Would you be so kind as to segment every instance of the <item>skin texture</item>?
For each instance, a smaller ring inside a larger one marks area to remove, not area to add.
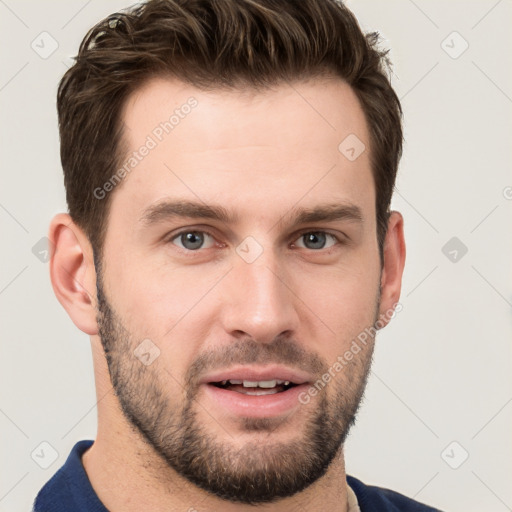
[[[282,85],[270,91],[201,91],[174,80],[161,78],[149,81],[128,98],[122,116],[128,148],[137,150],[158,125],[192,96],[198,105],[138,163],[135,169],[114,189],[100,275],[87,238],[65,213],[52,220],[49,236],[55,247],[49,268],[55,293],[76,325],[91,337],[98,402],[98,435],[92,448],[83,457],[84,466],[96,493],[109,510],[254,510],[253,506],[229,501],[229,482],[238,477],[239,486],[259,474],[262,487],[245,501],[265,500],[261,490],[267,489],[269,503],[259,503],[260,510],[347,510],[342,443],[353,420],[371,362],[373,339],[306,405],[299,404],[285,415],[265,419],[240,417],[218,405],[199,382],[209,371],[228,368],[235,363],[264,366],[270,362],[304,370],[312,382],[329,369],[357,336],[379,318],[383,326],[399,297],[405,257],[402,215],[391,212],[381,268],[376,235],[375,192],[370,165],[370,141],[364,115],[353,91],[340,79],[321,79]],[[237,215],[236,223],[203,218],[171,218],[149,225],[140,222],[146,208],[171,198],[218,205]],[[358,206],[362,218],[292,224],[294,210],[335,203]],[[204,480],[185,474],[183,447],[190,450],[198,439],[207,440],[195,453],[204,457],[192,472],[205,467]],[[367,148],[355,161],[350,161],[337,148],[349,134],[355,134]],[[134,350],[147,338],[159,349],[159,356],[148,367],[134,356]],[[178,232],[209,232],[199,250],[187,250]],[[236,249],[245,246],[250,236],[250,254],[262,253],[249,264]],[[309,470],[309,480],[298,481],[292,474],[300,463]],[[273,472],[291,476],[279,490],[274,478],[261,479]],[[304,233],[329,233],[316,239],[308,243]],[[207,479],[208,473],[218,475],[217,483]],[[103,346],[109,350],[108,366]]]

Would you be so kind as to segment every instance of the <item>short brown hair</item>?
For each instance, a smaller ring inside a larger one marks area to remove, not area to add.
[[[75,223],[85,231],[97,256],[102,253],[111,196],[99,199],[92,193],[114,174],[123,157],[121,110],[128,95],[152,76],[171,76],[203,90],[251,87],[255,89],[266,88],[284,82],[305,80],[323,75],[341,77],[352,87],[363,107],[370,133],[370,151],[376,194],[377,233],[381,262],[391,199],[402,148],[401,106],[387,76],[388,64],[386,52],[378,49],[378,33],[363,34],[353,14],[339,0],[151,0],[146,3],[107,17],[89,31],[80,46],[76,62],[64,75],[58,89],[58,109],[62,164],[69,212]]]

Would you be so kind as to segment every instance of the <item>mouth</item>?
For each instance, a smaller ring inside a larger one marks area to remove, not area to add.
[[[287,415],[300,405],[298,398],[301,392],[307,389],[313,379],[311,375],[285,367],[277,366],[257,367],[240,366],[205,377],[201,382],[207,401],[212,407],[212,411],[219,410],[238,418],[242,417],[267,418]]]

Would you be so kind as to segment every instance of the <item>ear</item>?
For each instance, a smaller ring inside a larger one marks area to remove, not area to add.
[[[69,215],[61,213],[56,215],[51,221],[48,237],[51,243],[52,251],[50,262],[50,277],[55,295],[76,326],[85,333],[91,335],[95,335],[99,332],[96,320],[96,273],[94,265],[92,246],[82,230],[74,223]]]
[[[381,296],[379,316],[382,328],[388,324],[391,318],[395,305],[399,301],[401,289],[403,271],[405,263],[406,251],[405,245],[403,224],[404,224],[402,215],[397,211],[392,211],[388,223],[388,228],[384,244],[383,253],[383,267],[381,275]]]

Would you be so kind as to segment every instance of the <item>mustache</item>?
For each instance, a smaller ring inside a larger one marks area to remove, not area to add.
[[[185,380],[189,389],[196,389],[203,373],[228,368],[235,365],[266,364],[280,364],[305,371],[313,375],[321,375],[328,369],[328,365],[319,355],[306,351],[296,342],[281,336],[269,343],[258,342],[251,338],[239,339],[228,345],[206,351],[195,359],[187,372]]]

